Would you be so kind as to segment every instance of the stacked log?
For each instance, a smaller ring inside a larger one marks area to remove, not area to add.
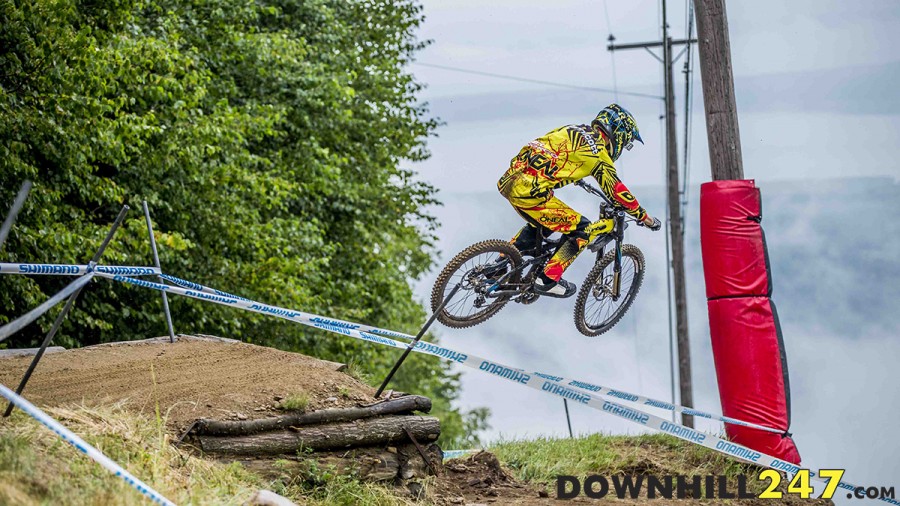
[[[440,424],[437,418],[412,414],[414,412],[429,413],[432,400],[421,396],[408,395],[358,407],[320,410],[307,413],[291,413],[280,416],[254,420],[235,421],[197,420],[185,435],[188,442],[201,451],[220,460],[241,462],[244,466],[267,475],[280,474],[307,475],[310,459],[315,459],[319,468],[324,465],[345,472],[352,472],[363,478],[373,480],[406,480],[439,472],[443,454],[434,441],[440,436]]]

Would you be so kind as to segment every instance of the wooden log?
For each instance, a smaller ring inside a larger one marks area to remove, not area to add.
[[[335,452],[317,453],[302,457],[273,457],[258,459],[219,459],[222,463],[238,462],[244,467],[270,480],[294,481],[298,479],[315,483],[321,477],[316,470],[329,470],[329,474],[351,475],[364,481],[393,481],[397,479],[407,480],[424,478],[431,474],[432,466],[439,472],[443,469],[441,449],[433,443],[424,447],[425,452],[431,462],[431,466],[425,463],[413,444],[403,444],[388,447],[378,446],[357,448]]]
[[[315,463],[315,469],[333,469],[338,474],[352,474],[361,479],[369,481],[392,481],[398,476],[400,467],[396,450],[391,452],[382,448],[378,450],[367,449],[359,452],[354,450],[343,456],[332,454],[322,456],[314,455],[310,458],[299,461],[294,459],[286,460],[266,459],[236,460],[246,468],[260,475],[270,479],[281,479],[286,482],[299,478],[306,481],[318,479],[312,470],[312,463]]]
[[[281,480],[287,482],[298,479],[306,481],[313,481],[319,478],[314,470],[333,470],[338,474],[352,474],[360,479],[371,481],[390,481],[395,479],[400,471],[399,453],[397,448],[367,447],[332,453],[316,454],[301,458],[296,457],[255,459],[222,459],[221,462],[238,462],[244,467],[268,479]]]
[[[191,433],[199,435],[231,436],[244,435],[250,435],[262,432],[280,430],[292,427],[357,420],[379,416],[409,413],[416,411],[427,413],[431,410],[431,400],[427,397],[411,395],[385,401],[371,406],[320,410],[308,413],[292,413],[280,416],[255,420],[235,421],[198,420],[192,428]]]
[[[422,442],[431,442],[437,439],[440,434],[440,423],[437,418],[418,416],[387,416],[342,423],[299,427],[295,429],[229,437],[198,435],[194,438],[202,451],[207,453],[237,455],[255,455],[294,454],[306,450],[320,451],[361,446],[384,445],[409,441],[403,427],[408,429],[416,439]]]

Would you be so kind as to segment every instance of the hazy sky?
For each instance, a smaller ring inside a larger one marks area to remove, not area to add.
[[[900,174],[895,158],[900,129],[900,93],[895,85],[900,75],[900,60],[893,49],[900,41],[900,7],[895,0],[851,2],[801,0],[789,1],[729,2],[729,19],[746,177],[763,179]],[[603,1],[444,0],[424,2],[426,21],[420,33],[435,42],[420,54],[417,61],[589,87],[613,88],[612,57],[605,48],[608,31]],[[484,77],[413,65],[417,77],[430,86],[422,96],[431,103],[433,113],[448,122],[431,144],[435,156],[421,167],[424,178],[452,192],[491,184],[523,143],[555,127],[570,122],[585,122],[615,97],[610,93],[578,91]],[[618,100],[636,115],[647,145],[622,160],[630,180],[638,184],[662,183],[660,100],[622,96]],[[607,2],[611,28],[620,43],[659,39],[657,5],[650,1]],[[661,65],[642,49],[614,53],[618,90],[658,94],[661,90]],[[691,182],[707,181],[709,172],[699,73],[696,77]],[[671,2],[670,21],[673,37],[684,37],[684,3]],[[683,59],[676,64],[677,123],[683,131]]]
[[[900,55],[900,4],[895,1],[764,0],[727,3],[745,171],[763,187],[764,205],[780,202],[793,205],[791,213],[773,210],[764,222],[771,252],[785,261],[775,266],[775,297],[785,334],[794,397],[793,428],[805,464],[814,468],[847,467],[846,479],[862,485],[900,486],[900,445],[892,423],[900,414],[900,372],[895,366],[900,350],[896,291],[900,278],[895,242],[880,243],[878,220],[896,220],[900,208],[892,204],[874,214],[861,191],[834,216],[824,198],[841,198],[840,191],[805,193],[804,181],[883,176],[867,187],[887,190],[877,202],[896,203],[900,130]],[[420,62],[583,86],[660,95],[661,66],[643,50],[616,52],[614,61],[605,48],[609,22],[619,43],[655,40],[660,36],[658,4],[650,1],[424,0],[426,21],[419,35],[435,42],[417,56]],[[422,97],[445,123],[429,143],[433,158],[416,166],[421,178],[439,187],[445,206],[434,211],[442,222],[443,261],[466,245],[487,238],[507,238],[521,222],[495,191],[495,182],[524,142],[563,124],[589,121],[599,108],[616,99],[613,93],[581,91],[466,74],[413,64],[410,68],[428,87]],[[533,306],[511,306],[484,325],[468,331],[438,330],[447,345],[524,368],[562,374],[665,399],[669,393],[665,282],[663,235],[629,230],[629,241],[639,245],[648,257],[648,277],[633,310],[607,339],[587,340],[574,329],[571,316],[572,301],[541,301]],[[558,399],[466,371],[461,406],[491,405],[495,412],[488,437],[565,433],[565,418]],[[619,173],[653,212],[663,214],[661,100],[620,95],[617,100],[636,114],[646,144],[622,156]],[[694,198],[687,213],[688,282],[696,404],[705,410],[720,411],[710,348],[699,253],[698,212]],[[689,181],[695,198],[698,184],[710,179],[698,60]],[[575,431],[634,432],[637,426],[578,406],[572,413]],[[685,3],[669,4],[672,37],[685,35]],[[830,229],[855,230],[864,219],[872,244],[866,249]],[[677,123],[683,136],[684,88],[681,60],[676,65]],[[872,268],[853,271],[874,273],[864,286],[840,266],[842,259]],[[593,205],[587,197],[567,189],[560,194],[587,214]],[[887,295],[884,303],[862,308],[858,292]],[[591,262],[580,258],[567,277],[580,282]],[[873,321],[857,333],[824,322]],[[424,299],[430,290],[431,277],[420,282],[417,293]],[[821,264],[820,277],[797,267]],[[700,427],[719,432],[720,426],[700,421]],[[815,316],[828,313],[819,325]]]

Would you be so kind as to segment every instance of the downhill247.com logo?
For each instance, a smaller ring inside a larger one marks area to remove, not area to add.
[[[591,475],[583,478],[565,475],[557,476],[557,498],[564,500],[573,499],[581,495],[596,499],[611,497],[621,499],[645,497],[649,499],[689,499],[693,498],[722,499],[781,499],[786,495],[795,495],[802,499],[812,498],[814,490],[810,483],[810,470],[801,468],[790,480],[784,493],[781,489],[783,475],[772,469],[761,470],[752,484],[747,476],[741,475],[731,478],[723,475],[689,476],[680,475],[672,476],[641,475],[637,476],[615,475],[610,477]],[[817,476],[828,480],[819,497],[830,500],[839,488],[845,490],[847,499],[878,499],[889,504],[900,505],[900,501],[896,500],[894,487],[853,487],[840,482],[844,469],[820,469]],[[764,490],[757,492],[761,484]]]

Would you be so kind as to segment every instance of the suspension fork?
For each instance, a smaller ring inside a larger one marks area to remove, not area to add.
[[[624,239],[624,218],[621,213],[616,216],[615,247],[614,267],[612,292],[613,300],[615,300],[619,297],[621,290],[621,275],[620,277],[622,260],[622,243]]]

